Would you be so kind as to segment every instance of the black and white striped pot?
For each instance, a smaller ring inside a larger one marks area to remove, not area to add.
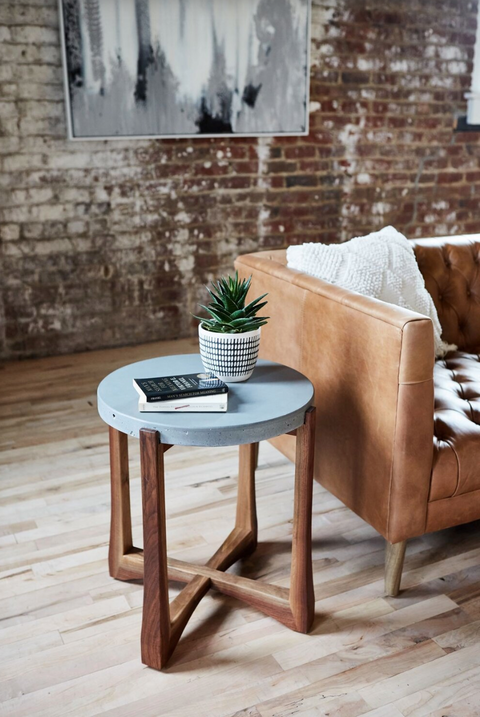
[[[222,334],[208,331],[199,326],[199,341],[201,358],[206,372],[211,372],[221,380],[228,383],[246,381],[252,374],[258,358],[261,328],[246,333]]]

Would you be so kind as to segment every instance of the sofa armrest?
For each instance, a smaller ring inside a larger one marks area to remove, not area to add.
[[[242,276],[253,275],[253,294],[268,292],[270,322],[262,329],[261,356],[290,365],[308,376],[315,386],[317,411],[316,478],[327,488],[392,542],[424,533],[433,454],[433,376],[434,354],[433,326],[430,319],[415,313],[344,289],[288,268],[284,264],[284,252],[262,252],[238,257],[236,267]],[[278,447],[291,456],[293,447],[286,439],[276,440]]]

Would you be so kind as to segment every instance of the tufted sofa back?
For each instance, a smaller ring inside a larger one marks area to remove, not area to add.
[[[443,331],[442,337],[446,341],[457,345],[460,350],[471,350],[480,348],[480,234],[453,237],[440,237],[432,239],[421,239],[413,242],[418,265],[424,277],[426,286],[434,301]]]

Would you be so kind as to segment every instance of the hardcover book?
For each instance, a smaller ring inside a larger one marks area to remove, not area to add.
[[[228,393],[228,386],[212,374],[202,373],[192,374],[163,377],[133,379],[133,385],[140,397],[141,402],[147,403],[173,400],[179,398],[183,399],[224,394]]]
[[[143,402],[140,398],[138,404],[138,408],[140,412],[223,412],[227,411],[228,401],[228,393],[223,394],[202,396],[191,398],[179,398],[157,402]]]

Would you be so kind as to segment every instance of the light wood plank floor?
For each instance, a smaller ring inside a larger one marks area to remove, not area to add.
[[[7,364],[1,371],[0,489],[0,715],[147,717],[274,717],[328,715],[339,717],[471,717],[480,715],[480,539],[478,523],[412,540],[406,556],[403,593],[395,600],[383,595],[383,539],[319,486],[315,486],[313,526],[316,614],[312,635],[297,635],[242,603],[212,592],[200,603],[165,673],[148,670],[140,663],[141,585],[116,582],[108,576],[109,492],[107,430],[96,414],[95,390],[100,378],[121,364],[153,356],[197,350],[193,340]],[[205,561],[227,534],[233,522],[237,463],[236,449],[174,449],[166,454],[169,553],[191,561]],[[261,444],[257,486],[260,538],[257,554],[237,568],[244,574],[288,585],[294,467],[269,444]],[[137,441],[131,440],[132,499],[135,543],[141,545],[141,511]],[[171,584],[172,597],[180,586]]]

